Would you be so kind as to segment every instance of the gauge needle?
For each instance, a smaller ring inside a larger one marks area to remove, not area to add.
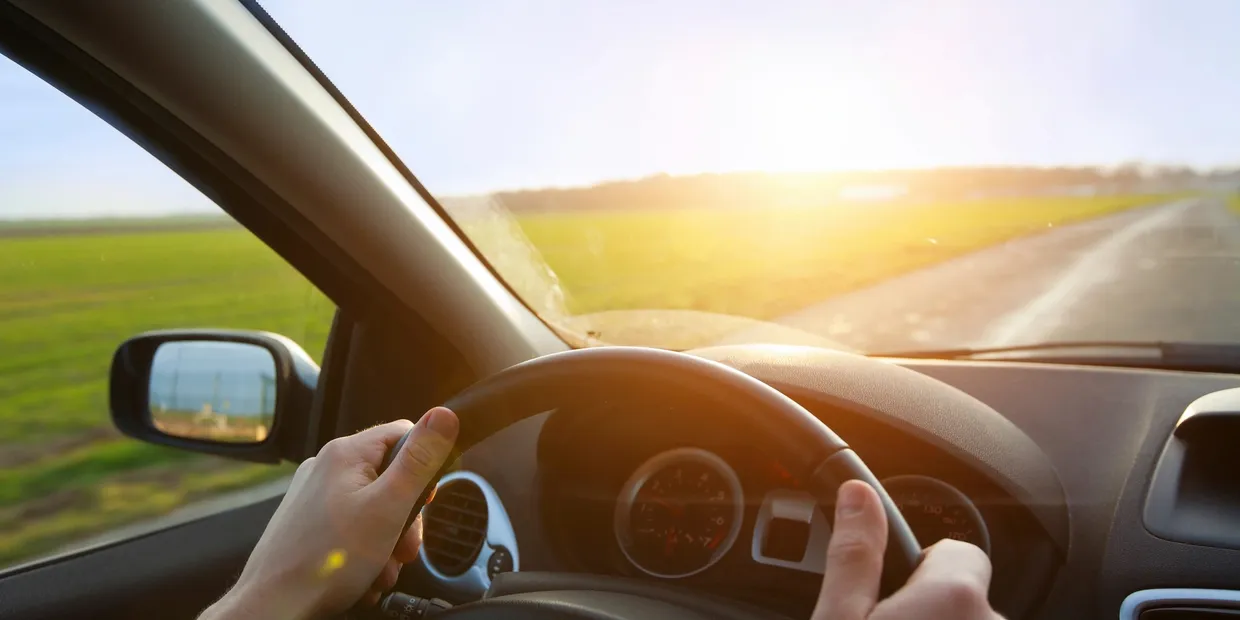
[[[673,517],[679,517],[683,511],[683,506],[678,506],[664,499],[652,496],[646,500],[664,507],[671,513]]]
[[[721,530],[714,536],[708,544],[707,547],[712,550],[716,549],[721,542],[724,536],[724,532]]]
[[[669,529],[665,541],[664,556],[671,556],[674,550],[677,537],[675,527]]]

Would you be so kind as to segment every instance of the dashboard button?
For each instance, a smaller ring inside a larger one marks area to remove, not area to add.
[[[511,554],[508,549],[502,546],[496,546],[487,563],[487,574],[490,579],[494,579],[498,574],[502,573],[511,572],[513,568],[513,560]]]

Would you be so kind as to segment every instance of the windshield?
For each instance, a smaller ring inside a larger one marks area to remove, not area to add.
[[[679,349],[716,343],[771,342],[836,346],[869,352],[1078,340],[1240,342],[1240,82],[1225,73],[1240,55],[1240,4],[1232,2],[995,2],[991,0],[900,2],[726,2],[682,0],[615,2],[455,2],[266,0],[263,5],[395,150],[524,301],[574,343],[639,344]]]

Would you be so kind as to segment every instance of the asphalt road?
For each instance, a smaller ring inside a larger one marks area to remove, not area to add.
[[[1222,200],[1208,197],[1149,207],[1052,229],[1037,235],[1024,237],[839,296],[775,320],[780,325],[815,334],[862,351],[877,352],[968,346],[1000,346],[1057,340],[1190,341],[1240,341],[1240,217],[1229,211]]]

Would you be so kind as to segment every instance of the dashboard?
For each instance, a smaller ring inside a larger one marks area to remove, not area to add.
[[[991,601],[1006,618],[1114,618],[1121,607],[1153,592],[1240,587],[1240,549],[1181,542],[1152,534],[1143,519],[1148,489],[1179,419],[1189,405],[1206,394],[1240,386],[1240,377],[1015,363],[907,361],[880,364],[876,375],[854,374],[829,353],[790,356],[758,347],[731,347],[698,352],[760,378],[794,398],[843,437],[884,483],[924,545],[945,537],[966,540],[986,549],[994,566]],[[686,395],[614,397],[548,412],[511,426],[465,454],[458,466],[487,496],[468,509],[489,511],[470,571],[457,577],[438,572],[423,559],[417,587],[452,600],[475,599],[497,573],[509,570],[601,574],[666,584],[756,605],[797,618],[809,614],[820,583],[830,523],[797,478],[746,429],[719,422],[724,416]],[[949,385],[960,394],[930,402],[915,393],[891,394],[883,373],[898,371]],[[444,534],[428,524],[426,548]]]
[[[795,616],[809,613],[824,569],[830,522],[801,482],[744,429],[715,424],[710,410],[665,399],[659,403],[634,401],[609,403],[582,411],[556,412],[543,424],[539,444],[540,510],[550,547],[570,570],[663,581],[766,606]],[[995,596],[1005,600],[1038,579],[1049,584],[1049,561],[1030,568],[1016,561],[1023,556],[1054,557],[1054,547],[1030,515],[1007,494],[955,458],[909,436],[895,437],[841,411],[819,406],[810,410],[831,423],[885,483],[924,546],[948,536],[974,542],[990,553],[995,564]]]

